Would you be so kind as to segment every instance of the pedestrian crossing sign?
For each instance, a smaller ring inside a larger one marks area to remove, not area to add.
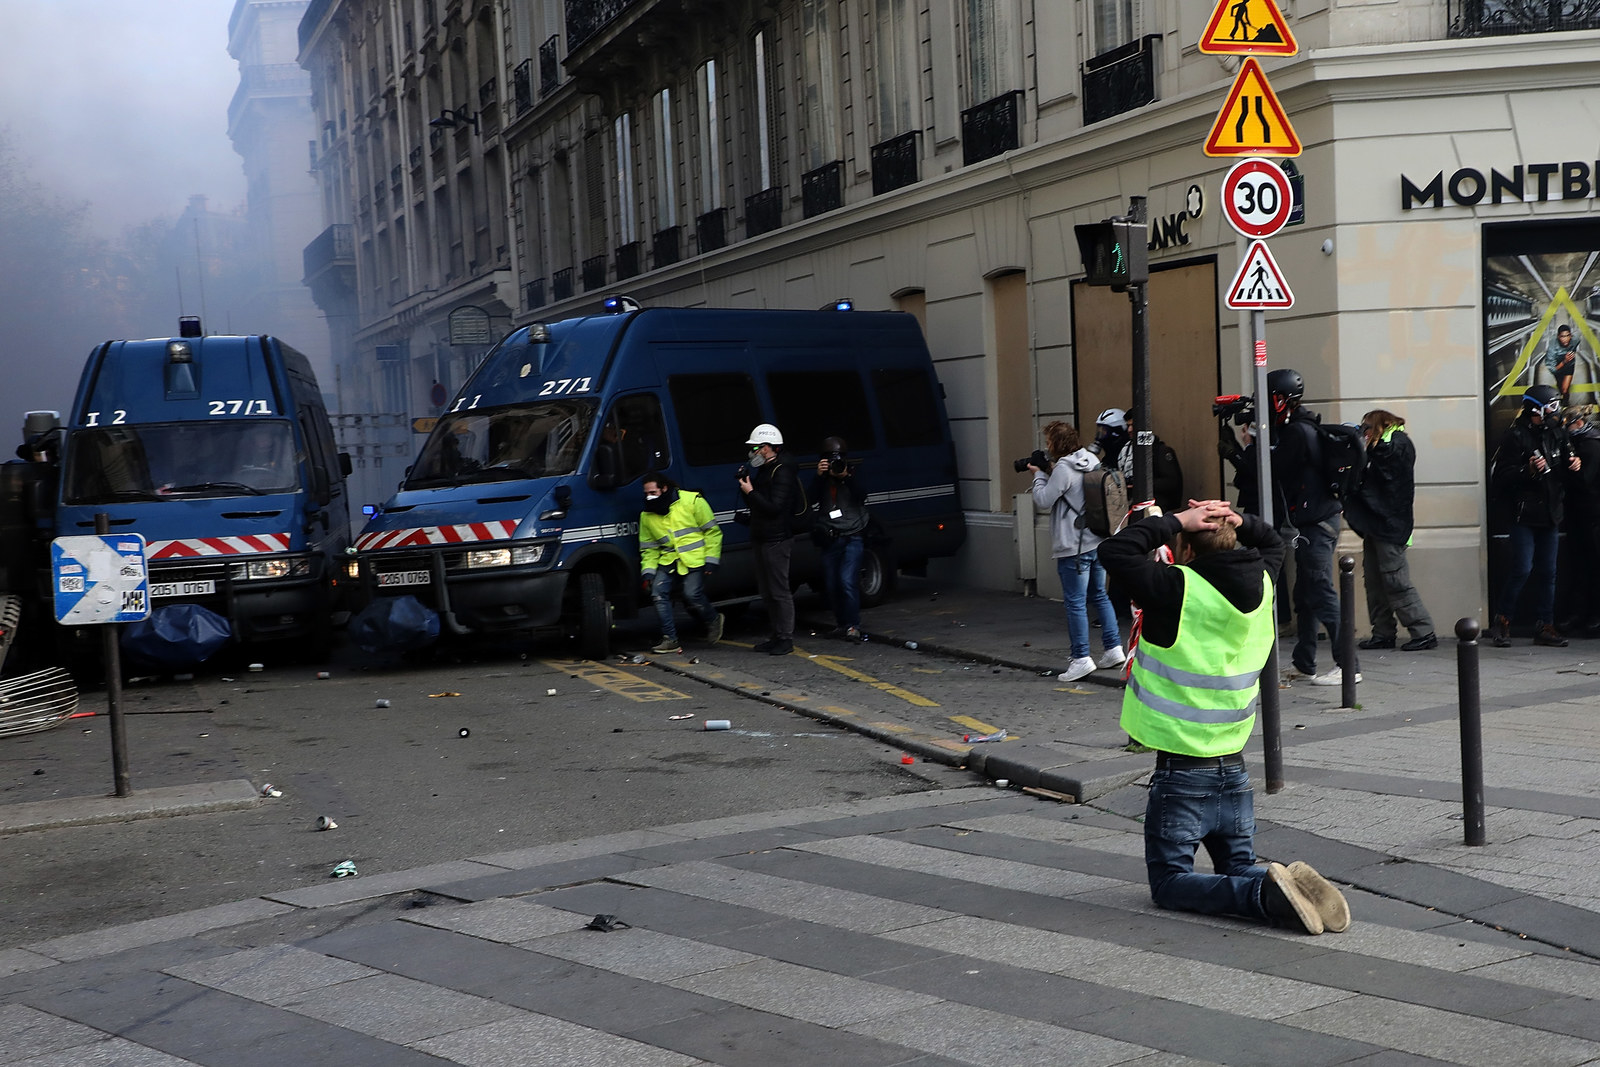
[[[1290,56],[1298,54],[1298,45],[1282,13],[1274,0],[1219,0],[1199,42],[1199,51],[1210,54],[1256,54]]]
[[[1215,120],[1203,149],[1206,155],[1227,157],[1249,155],[1292,157],[1301,155],[1302,144],[1255,57],[1245,57],[1226,100]]]
[[[1282,309],[1293,307],[1294,297],[1283,275],[1264,242],[1252,241],[1227,292],[1226,305],[1233,309]]]

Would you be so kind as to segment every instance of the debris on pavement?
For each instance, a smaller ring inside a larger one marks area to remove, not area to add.
[[[264,671],[264,663],[254,662],[248,665],[248,670],[251,672],[260,672]]]
[[[279,789],[269,782],[262,785],[259,792],[261,796],[271,798],[279,798],[283,796],[283,792]]]
[[[709,731],[719,731],[731,729],[731,721],[726,719],[709,719],[704,722],[703,729]]]
[[[374,707],[382,709],[391,707],[390,700],[379,698],[374,701]]]
[[[330,877],[336,878],[353,877],[358,875],[358,871],[352,860],[345,860],[336,865],[330,873]]]
[[[630,924],[619,919],[616,915],[603,913],[595,915],[589,923],[585,924],[584,929],[602,932],[610,932],[631,928]]]
[[[994,732],[980,735],[972,734],[963,734],[962,742],[972,744],[1003,741],[1007,739],[1008,733],[1004,728]]]
[[[458,737],[462,738],[466,738],[470,736],[470,729],[466,727],[461,727],[458,732]]]
[[[320,831],[326,831],[338,828],[337,822],[327,816],[323,815],[316,818],[316,828]]]
[[[677,721],[690,719],[694,717],[692,714],[684,714],[680,715],[672,715],[668,717],[670,721]]]
[[[431,698],[441,698],[460,697],[461,693],[453,691],[444,691],[440,692],[427,694]]]

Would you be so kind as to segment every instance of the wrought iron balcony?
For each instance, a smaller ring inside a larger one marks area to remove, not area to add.
[[[870,150],[873,190],[873,195],[880,195],[915,183],[920,179],[918,153],[918,132],[912,131],[873,145]]]
[[[619,281],[642,273],[642,262],[643,242],[635,241],[618,247],[615,252],[616,266],[616,273]]]
[[[347,267],[353,269],[355,265],[355,248],[354,227],[350,224],[333,224],[327,228],[305,247],[303,254],[303,266],[305,277],[309,282],[324,271]]]
[[[698,252],[703,253],[722,248],[727,244],[726,223],[726,209],[718,208],[697,217],[696,227]]]
[[[570,299],[574,293],[574,273],[571,267],[556,271],[551,277],[552,287],[552,299],[556,301]]]
[[[545,295],[546,279],[542,277],[526,283],[524,298],[525,308],[530,310],[542,307],[546,302]]]
[[[540,95],[548,95],[559,86],[561,79],[561,70],[559,62],[559,35],[553,35],[539,46]]]
[[[565,6],[567,31],[569,40],[569,50],[576,49],[637,2],[637,0],[566,0]]]
[[[607,277],[607,257],[603,254],[583,260],[582,266],[582,280],[583,286],[586,291],[603,287],[606,283]]]
[[[1600,0],[1447,0],[1447,33],[1450,38],[1466,38],[1595,29],[1600,28]]]
[[[1018,148],[1020,144],[1020,125],[1023,90],[1014,90],[962,111],[963,166],[968,166]]]
[[[1160,35],[1149,35],[1087,60],[1083,65],[1083,121],[1086,126],[1147,105],[1156,100]]]
[[[745,201],[746,233],[748,239],[780,228],[782,224],[782,196],[780,187],[773,187],[747,197]]]
[[[680,260],[681,226],[673,226],[656,232],[652,240],[652,268],[659,268],[676,263]]]
[[[516,114],[520,114],[532,106],[533,100],[531,79],[532,75],[532,59],[521,61],[513,70],[513,94]]]
[[[837,209],[842,206],[843,161],[837,160],[817,168],[802,175],[802,203],[803,217],[808,218]]]

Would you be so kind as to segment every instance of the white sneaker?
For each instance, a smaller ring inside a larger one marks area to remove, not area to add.
[[[1342,670],[1337,664],[1324,673],[1311,676],[1310,684],[1317,686],[1341,686],[1343,681]],[[1354,679],[1356,683],[1361,683],[1362,675],[1357,672]]]
[[[1122,646],[1118,645],[1094,657],[1094,664],[1097,669],[1112,669],[1121,667],[1126,661],[1126,656]]]
[[[1079,680],[1094,672],[1097,668],[1094,660],[1088,657],[1074,658],[1058,675],[1059,680],[1070,682]]]

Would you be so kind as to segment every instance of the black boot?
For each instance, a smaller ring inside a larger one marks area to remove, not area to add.
[[[1539,621],[1535,622],[1533,644],[1551,647],[1567,647],[1568,641],[1554,626],[1547,622]]]
[[[1508,617],[1501,615],[1495,615],[1488,630],[1487,635],[1494,647],[1501,648],[1511,647],[1511,640],[1509,631],[1510,625]]]

